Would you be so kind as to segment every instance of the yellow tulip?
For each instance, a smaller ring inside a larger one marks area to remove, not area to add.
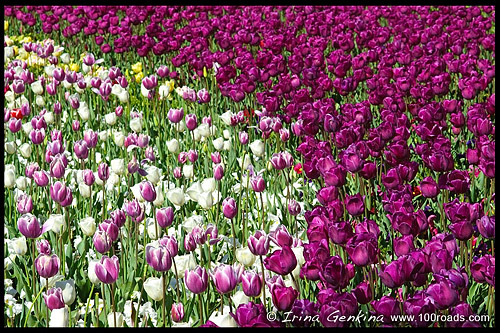
[[[5,20],[4,21],[4,30],[8,30],[9,24],[9,22]]]
[[[174,80],[170,80],[169,82],[168,80],[169,92],[172,92],[174,89],[175,82]]]
[[[144,74],[141,72],[139,73],[135,76],[135,81],[138,83],[140,83],[144,77]]]
[[[71,63],[70,65],[70,69],[73,71],[78,72],[79,70],[79,65],[75,63]]]
[[[5,35],[4,40],[7,46],[10,46],[14,43],[12,39],[7,36],[6,37]]]
[[[142,72],[142,63],[140,62],[137,63],[131,66],[132,70],[136,73],[138,73]]]
[[[27,37],[24,37],[22,41],[23,43],[27,43],[32,41],[32,38],[29,36],[25,36]]]
[[[24,60],[28,59],[29,55],[25,50],[26,49],[22,48],[20,49],[19,50],[19,58],[23,60]]]
[[[18,47],[14,45],[13,47],[14,53],[16,56],[19,54],[19,48]]]

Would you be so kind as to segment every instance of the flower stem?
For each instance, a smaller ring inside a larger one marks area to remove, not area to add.
[[[198,293],[199,301],[199,309],[200,321],[200,325],[204,322],[203,318],[203,314],[202,299],[201,292],[199,295]]]
[[[262,255],[260,255],[261,268],[262,272],[262,289],[263,299],[264,309],[267,313],[266,302],[266,297],[265,288],[266,282],[265,277],[265,273],[263,261]]]
[[[162,274],[162,285],[163,289],[162,306],[162,311],[163,323],[163,327],[165,327],[166,320],[165,309],[166,288],[166,280],[165,271],[163,271]]]

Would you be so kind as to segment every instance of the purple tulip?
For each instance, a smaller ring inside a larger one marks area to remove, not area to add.
[[[156,191],[154,187],[151,182],[147,181],[143,181],[139,184],[139,188],[141,195],[144,199],[145,200],[149,202],[153,202],[156,198],[157,196]]]
[[[262,288],[262,280],[261,275],[255,272],[251,271],[246,271],[241,275],[242,288],[246,296],[251,297],[257,297],[261,294]]]
[[[239,132],[239,140],[242,145],[247,145],[249,141],[249,136],[247,132],[241,131],[243,132]]]
[[[178,123],[182,120],[184,116],[184,112],[183,108],[179,108],[181,109],[170,109],[168,112],[167,116],[169,120],[173,123]]]
[[[446,280],[443,280],[438,283],[430,284],[425,293],[434,301],[434,305],[440,310],[448,309],[450,307],[456,304],[459,296],[456,290],[452,286],[450,282]]]
[[[51,288],[45,293],[43,293],[44,300],[47,307],[51,310],[59,309],[65,307],[62,290],[61,288]]]
[[[172,258],[176,256],[178,253],[178,244],[176,239],[175,236],[171,236],[165,235],[159,240],[159,244],[166,247],[170,254]]]
[[[196,162],[198,158],[198,154],[196,150],[192,150],[192,149],[188,151],[187,156],[188,160],[192,163],[194,163]]]
[[[301,212],[301,208],[300,204],[296,201],[292,199],[289,203],[288,208],[288,212],[289,210],[290,215],[295,216],[296,216]]]
[[[95,148],[97,144],[98,137],[97,133],[90,129],[85,131],[84,132],[84,140],[87,144],[88,148]]]
[[[93,242],[94,246],[98,252],[102,254],[106,253],[111,249],[113,241],[111,237],[106,231],[100,228],[94,233],[93,238]]]
[[[74,120],[72,124],[72,127],[73,131],[77,132],[78,130],[79,132],[80,126],[80,122],[78,120]]]
[[[351,238],[349,240],[346,245],[346,250],[349,256],[354,264],[361,267],[375,263],[378,261],[378,244],[377,239],[372,233],[366,232],[367,233],[356,234]]]
[[[218,181],[219,181],[223,178],[224,174],[224,169],[222,165],[223,164],[216,164],[213,169],[214,179]]]
[[[235,320],[239,327],[279,327],[280,325],[279,321],[269,321],[266,316],[266,311],[262,304],[256,304],[250,301],[249,303],[239,305],[235,312],[235,314],[231,313],[230,314]],[[208,321],[206,326],[212,322]]]
[[[147,90],[151,90],[155,88],[158,84],[158,80],[155,74],[149,76],[144,78],[142,81],[142,83]]]
[[[91,186],[94,184],[95,180],[95,176],[91,169],[86,169],[84,170],[83,171],[83,178],[84,182],[87,186]]]
[[[44,278],[49,278],[57,274],[59,267],[60,263],[59,259],[56,254],[51,255],[45,254],[40,254],[35,260],[35,267],[39,275]]]
[[[336,290],[340,290],[346,287],[350,279],[348,269],[339,256],[331,256],[320,268],[319,275],[321,280],[326,283],[331,287]]]
[[[110,175],[108,163],[103,162],[99,164],[98,169],[98,176],[104,183],[109,177],[109,173]]]
[[[364,203],[364,199],[358,192],[357,194],[352,196],[348,195],[346,195],[345,201],[345,205],[348,212],[351,216],[358,216],[363,214],[365,208]]]
[[[272,286],[271,291],[272,299],[273,303],[279,311],[288,311],[292,308],[293,304],[297,298],[298,294],[297,290],[292,287],[283,287],[276,284]]]
[[[249,249],[254,255],[259,256],[267,255],[267,254],[269,250],[269,242],[270,240],[268,236],[263,231],[259,230],[257,230],[254,235],[250,235],[250,236],[247,241],[247,242]]]
[[[480,234],[487,239],[494,239],[495,237],[495,216],[490,217],[486,215],[476,221],[477,227]]]
[[[423,196],[427,198],[435,198],[439,194],[439,190],[438,185],[433,178],[429,176],[423,179],[420,184],[420,189],[422,193]]]
[[[117,209],[113,211],[111,211],[110,216],[113,223],[119,228],[120,228],[124,225],[126,221],[126,217],[125,212],[121,209]]]
[[[38,238],[43,232],[38,220],[34,215],[28,214],[23,214],[18,220],[17,226],[22,235],[26,237],[27,238]]]
[[[414,238],[413,235],[406,235],[398,238],[394,238],[393,244],[393,248],[394,252],[398,257],[409,254],[411,252],[415,249],[413,241]]]
[[[41,254],[50,255],[52,251],[51,248],[49,241],[45,239],[42,239],[38,241],[37,240],[36,245],[37,249],[40,255]]]
[[[39,170],[41,171],[35,171],[33,174],[33,178],[35,182],[38,186],[43,187],[47,186],[49,183],[49,173],[43,170]]]
[[[386,324],[392,322],[391,316],[400,315],[401,313],[400,307],[398,301],[392,297],[388,296],[383,296],[379,300],[375,300],[371,302],[371,304],[374,310],[373,315],[378,316],[383,316],[383,320]]]
[[[268,257],[264,261],[264,266],[269,270],[281,275],[286,275],[292,272],[297,265],[297,261],[295,255],[289,246],[284,245],[281,250],[276,250]]]
[[[172,304],[171,313],[171,317],[174,322],[180,322],[183,320],[184,316],[184,308],[182,303],[174,303]]]
[[[22,194],[18,197],[17,202],[17,209],[18,211],[21,215],[26,214],[31,212],[33,208],[33,204],[31,196],[24,194]]]
[[[148,245],[146,248],[146,261],[151,267],[157,271],[161,272],[168,271],[172,265],[172,261],[170,253],[166,247],[161,245],[157,247],[152,246]]]
[[[205,89],[203,88],[197,92],[197,96],[201,104],[202,103],[209,103],[211,98],[209,92]]]
[[[221,163],[221,157],[220,153],[216,151],[216,152],[211,153],[211,158],[212,162],[216,165]]]
[[[234,266],[224,264],[220,264],[220,265],[213,269],[213,271],[209,273],[215,285],[217,291],[221,294],[226,294],[232,291],[240,281],[243,270],[243,266],[240,265]]]
[[[273,242],[281,247],[286,246],[290,247],[293,243],[293,238],[290,234],[287,229],[285,225],[280,225],[271,233],[269,234],[270,238]]]
[[[193,131],[197,126],[197,118],[195,114],[187,114],[185,119],[186,127],[189,129],[187,130]]]
[[[110,219],[106,219],[98,225],[98,229],[103,231],[107,233],[109,236],[112,242],[116,241],[119,235],[119,227]]]
[[[236,202],[233,198],[229,197],[225,199],[224,199],[222,203],[222,210],[225,217],[229,219],[233,219],[237,214],[238,211]]]
[[[254,191],[258,193],[264,191],[266,187],[266,182],[262,176],[260,175],[259,175],[252,177],[250,180],[251,185]]]
[[[95,273],[98,279],[102,282],[106,284],[112,284],[117,280],[119,272],[119,261],[118,257],[114,256],[110,258],[109,256],[103,255],[100,260],[100,261],[96,263],[95,268]]]
[[[208,285],[208,276],[207,272],[205,268],[198,265],[194,270],[190,271],[186,269],[184,277],[184,281],[186,286],[191,292],[195,294],[199,294],[203,292],[207,289]]]
[[[353,293],[360,304],[367,304],[372,300],[373,296],[373,294],[370,285],[367,281],[362,281],[353,289]]]
[[[174,218],[174,211],[172,207],[163,207],[165,208],[161,208],[156,211],[156,215],[157,223],[161,226],[159,227],[165,228],[169,227],[173,222]]]
[[[484,256],[474,260],[470,265],[470,270],[472,278],[477,282],[480,283],[486,282],[494,286],[495,266],[495,258],[488,254],[484,255]]]

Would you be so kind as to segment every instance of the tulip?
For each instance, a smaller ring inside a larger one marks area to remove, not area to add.
[[[156,216],[157,222],[160,227],[165,228],[169,227],[172,223],[174,219],[174,211],[172,207],[165,207],[167,208],[162,208],[157,210],[156,212]]]
[[[182,321],[184,317],[184,308],[182,303],[174,303],[172,304],[171,313],[171,317],[174,322],[182,322]]]
[[[186,286],[191,292],[195,294],[199,294],[203,292],[207,289],[208,285],[208,276],[207,272],[205,268],[198,265],[194,270],[190,271],[186,269],[184,275],[184,281]]]
[[[142,197],[145,200],[149,202],[153,202],[155,200],[157,196],[156,191],[153,185],[148,181],[142,181],[139,185],[140,192]]]
[[[108,163],[102,162],[104,163],[100,163],[98,167],[98,176],[103,182],[107,180],[109,177],[109,166],[106,164]]]
[[[108,234],[112,242],[116,241],[118,237],[119,233],[119,229],[117,225],[113,223],[113,221],[109,219],[105,220],[99,224],[98,228]]]
[[[239,140],[242,145],[247,145],[249,140],[249,136],[247,132],[239,132]]]
[[[355,265],[360,266],[364,266],[372,264],[378,261],[377,254],[378,256],[378,245],[376,237],[372,234],[368,232],[364,233],[357,234],[350,238],[346,245],[346,250],[349,256]]]
[[[357,285],[353,292],[359,304],[367,304],[371,301],[373,296],[371,288],[369,283],[365,281],[363,281]]]
[[[229,197],[225,199],[224,199],[222,203],[222,208],[224,216],[229,219],[233,219],[237,214],[237,206],[236,202],[233,198]]]
[[[223,164],[217,164],[214,166],[214,170],[213,172],[215,180],[219,181],[223,178],[224,174],[224,169],[222,165]]]
[[[167,148],[171,153],[175,153],[178,152],[179,148],[179,142],[175,138],[166,142]]]
[[[163,289],[163,277],[158,278],[154,277],[149,277],[144,283],[144,289],[149,297],[156,301],[160,301],[164,298]]]
[[[479,283],[487,282],[491,285],[494,285],[495,260],[495,258],[488,254],[484,255],[484,256],[474,260],[470,265],[470,269],[471,275],[474,280]]]
[[[114,256],[110,258],[104,254],[100,260],[100,261],[96,263],[95,268],[95,273],[98,279],[102,282],[106,284],[112,284],[117,280],[119,271],[119,261],[118,257]]]
[[[31,197],[27,195],[23,194],[18,197],[17,202],[17,209],[20,214],[23,215],[31,212],[33,208],[33,203]]]
[[[183,108],[179,108],[181,109],[170,109],[168,112],[167,116],[169,120],[173,123],[179,123],[184,117],[184,112]]]
[[[250,236],[247,241],[248,247],[251,252],[255,255],[258,256],[262,256],[267,255],[267,254],[269,250],[269,243],[270,239],[269,238],[263,231],[259,230],[257,230],[254,235],[250,235]]]
[[[372,300],[371,304],[374,310],[373,315],[378,316],[383,316],[383,321],[387,323],[392,322],[391,316],[401,315],[401,310],[398,301],[392,297],[388,296],[384,296],[377,300]]]
[[[63,298],[62,289],[60,288],[51,288],[45,293],[43,295],[46,306],[51,310],[58,309],[65,307],[65,304]]]
[[[195,114],[187,114],[185,119],[186,127],[189,129],[187,130],[193,131],[197,126],[197,118]]]
[[[82,231],[84,235],[89,236],[93,236],[96,230],[96,225],[95,221],[93,217],[87,217],[81,220],[80,220],[79,224],[78,224]]]
[[[110,235],[105,231],[101,229],[99,229],[94,233],[93,238],[93,242],[94,246],[98,252],[103,254],[108,252],[111,249],[113,240],[112,239]]]
[[[352,196],[348,195],[346,195],[345,203],[348,213],[352,216],[358,216],[364,213],[365,206],[364,205],[364,199],[358,192],[357,194]]]
[[[423,196],[427,198],[434,198],[439,194],[439,190],[438,185],[433,178],[429,176],[423,179],[420,184],[420,189],[422,193]]]
[[[233,316],[235,321],[239,327],[279,327],[280,325],[278,321],[269,321],[266,317],[266,311],[262,304],[256,304],[252,302],[249,302],[245,304],[240,304],[236,310]],[[208,321],[205,325],[209,324]]]
[[[224,264],[220,264],[220,265],[214,268],[212,272],[209,273],[215,285],[217,291],[221,294],[225,294],[231,292],[236,286],[240,281],[243,270],[243,266],[233,266]]]
[[[58,281],[55,283],[55,287],[61,289],[64,302],[66,305],[71,306],[75,300],[76,299],[76,295],[75,282],[72,278],[68,280],[62,281]]]
[[[399,257],[408,254],[414,250],[413,235],[407,235],[397,238],[395,238],[393,242],[393,249],[395,254]]]
[[[172,261],[170,253],[166,247],[161,245],[156,247],[149,245],[146,248],[146,261],[151,267],[157,271],[161,272],[168,271],[172,265]]]
[[[272,286],[271,291],[272,299],[273,303],[279,311],[289,311],[292,307],[298,295],[298,291],[291,287],[282,287],[276,284]]]
[[[485,215],[476,221],[477,227],[480,234],[487,239],[494,239],[495,237],[495,218],[494,216],[490,217]]]
[[[456,290],[452,286],[450,282],[446,280],[442,280],[441,282],[432,284],[427,288],[426,293],[434,302],[435,306],[440,310],[447,309],[455,304],[458,300],[458,294]]]
[[[265,152],[265,148],[264,143],[260,140],[256,140],[249,145],[249,146],[253,154],[259,157],[263,157]]]
[[[297,265],[297,260],[294,253],[289,246],[284,245],[281,250],[276,250],[268,257],[264,261],[264,266],[269,270],[281,275],[286,275],[290,273],[294,270]]]
[[[242,287],[244,294],[249,297],[257,297],[261,294],[262,288],[262,280],[261,275],[255,272],[251,271],[245,271],[242,275],[241,277]]]
[[[56,254],[50,255],[44,254],[40,254],[35,260],[35,267],[39,275],[43,278],[48,278],[52,277],[58,273],[60,263],[59,259]]]
[[[261,175],[257,175],[257,176],[252,177],[250,181],[252,187],[255,192],[259,193],[264,191],[266,186],[266,182],[262,176]]]
[[[38,238],[43,232],[38,220],[34,215],[28,214],[23,214],[18,220],[17,226],[22,235],[26,237],[27,238]]]

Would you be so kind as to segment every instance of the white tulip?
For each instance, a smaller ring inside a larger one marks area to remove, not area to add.
[[[251,150],[253,154],[259,157],[263,157],[264,156],[265,148],[264,143],[259,139],[257,139],[249,145]]]
[[[164,202],[165,200],[163,191],[161,187],[162,186],[156,186],[155,189],[157,194],[156,198],[153,202],[153,204],[156,208],[157,207],[161,206]]]
[[[227,140],[229,140],[231,136],[230,131],[226,129],[224,129],[223,132],[223,137]]]
[[[28,143],[25,143],[21,145],[19,149],[20,151],[22,156],[26,158],[29,158],[32,152],[32,145]]]
[[[212,193],[210,192],[203,192],[199,194],[198,199],[198,204],[204,209],[210,209],[213,205],[213,200]]]
[[[108,325],[108,327],[123,327],[124,319],[124,317],[122,313],[120,312],[110,312],[107,317]],[[116,326],[115,323],[115,317],[116,319]]]
[[[85,101],[81,101],[80,104],[78,111],[78,113],[80,117],[83,121],[88,121],[88,120],[90,116],[90,111],[88,106],[86,102]]]
[[[135,117],[137,118],[132,118],[130,121],[130,127],[133,131],[137,133],[141,132],[143,124],[143,119],[139,117]]]
[[[209,137],[211,133],[210,132],[210,128],[208,124],[204,123],[197,127],[197,128],[201,136],[207,138],[205,137]]]
[[[13,141],[9,141],[11,142],[6,142],[4,146],[5,147],[5,151],[9,154],[14,154],[16,151],[16,143]]]
[[[230,140],[226,140],[225,142],[224,140],[223,149],[223,150],[228,151],[230,151],[232,146],[231,142]]]
[[[69,53],[65,53],[61,55],[60,58],[63,63],[68,64],[71,60]]]
[[[153,185],[157,185],[161,178],[162,174],[160,169],[152,165],[146,169],[147,173],[148,173],[146,177]]]
[[[199,142],[201,140],[202,136],[198,128],[195,128],[193,131],[194,140],[195,142]]]
[[[187,128],[185,124],[184,120],[181,120],[181,121],[174,125],[175,126],[175,130],[180,133],[184,132],[186,129]]]
[[[44,71],[49,77],[53,77],[53,73],[56,67],[55,66],[51,64],[51,65],[46,66],[44,67]]]
[[[68,327],[69,321],[69,312],[67,307],[65,305],[65,307],[57,309],[52,310],[50,316],[49,327]]]
[[[120,102],[123,103],[128,103],[130,98],[129,92],[127,90],[123,90],[118,96]]]
[[[112,126],[116,123],[117,119],[116,113],[114,112],[112,112],[105,115],[105,120],[108,125]]]
[[[14,102],[15,98],[15,93],[11,90],[10,90],[6,92],[4,96],[7,101],[8,102],[10,103]]]
[[[81,196],[85,198],[90,198],[91,194],[91,190],[90,186],[86,185],[84,182],[80,182],[78,185],[78,189]]]
[[[304,249],[303,246],[299,246],[299,247],[292,248],[292,250],[296,258],[297,262],[297,264],[295,268],[292,272],[293,275],[297,282],[300,274],[300,270],[305,261],[303,254]]]
[[[6,239],[9,254],[14,254],[22,256],[26,254],[27,250],[27,247],[26,238],[23,236],[20,237],[11,239],[11,240]]]
[[[215,191],[216,187],[216,183],[215,178],[211,177],[212,178],[207,178],[202,181],[201,186],[202,190],[205,192],[211,192]]]
[[[29,136],[30,132],[34,129],[33,128],[31,124],[31,122],[27,122],[22,125],[23,130],[25,133],[25,134]]]
[[[96,226],[95,219],[92,217],[87,217],[80,220],[79,224],[78,224],[82,231],[84,235],[89,236],[89,237],[93,236],[96,230]]]
[[[231,124],[231,118],[233,115],[233,113],[232,112],[228,110],[228,111],[220,115],[219,118],[228,126],[232,125]]]
[[[229,307],[224,307],[223,312],[223,314],[220,314],[220,312],[216,311],[209,317],[209,320],[216,324],[217,326],[222,327],[239,327],[233,317],[229,314],[230,310]]]
[[[16,185],[18,189],[22,191],[26,190],[28,183],[28,178],[24,176],[21,176],[16,179]]]
[[[178,255],[172,258],[173,262],[174,261],[177,268],[177,278],[184,278],[185,271],[186,269],[191,270],[195,269],[196,265],[196,262],[191,252],[190,254],[182,255],[183,256]]]
[[[51,214],[45,223],[43,227],[47,230],[51,230],[56,233],[58,234],[60,233],[66,229],[66,225],[65,221],[64,216],[63,214]]]
[[[7,168],[4,172],[4,187],[7,188],[13,188],[15,184],[16,178],[15,173],[13,170],[9,169],[7,171]]]
[[[194,176],[194,166],[191,164],[184,164],[182,170],[183,174],[185,178],[193,178]]]
[[[178,140],[174,138],[168,141],[166,141],[167,148],[171,153],[175,153],[179,151],[179,144]]]
[[[92,283],[96,285],[100,285],[101,283],[101,282],[95,273],[95,267],[99,260],[91,260],[89,261],[88,270],[88,275],[89,279]]]
[[[186,190],[186,193],[191,199],[192,200],[197,202],[198,200],[199,195],[203,192],[203,190],[199,182],[197,181],[193,183],[192,183],[190,187]]]
[[[236,257],[237,261],[247,267],[253,265],[256,259],[255,255],[249,250],[248,246],[244,246],[246,247],[236,249]]]
[[[212,141],[214,147],[217,151],[221,151],[224,147],[224,139],[221,137],[218,138]]]
[[[4,47],[4,61],[5,63],[8,58],[12,58],[15,54],[13,47]]]
[[[141,83],[141,94],[146,98],[148,98],[149,94],[149,90],[146,88],[145,87],[143,83]]]
[[[103,131],[98,132],[98,136],[99,140],[100,141],[102,142],[107,141],[108,135],[108,131],[105,130]]]
[[[68,82],[65,80],[63,80],[63,87],[67,90],[72,89],[70,88],[74,85],[73,84]]]
[[[42,84],[40,80],[38,80],[31,83],[31,88],[34,94],[39,95],[43,94],[44,90]]]
[[[136,199],[141,203],[145,202],[144,198],[142,196],[140,188],[140,183],[138,183],[131,187],[131,189],[132,193],[135,199]]]
[[[244,294],[243,290],[238,290],[232,297],[231,295],[231,300],[232,300],[236,308],[238,308],[239,305],[248,303],[250,299],[249,298],[249,297]]]
[[[164,296],[163,293],[163,278],[149,277],[144,283],[143,285],[146,292],[149,297],[156,301],[158,301],[162,300]]]
[[[54,118],[54,113],[52,112],[46,112],[43,117],[47,124],[53,124],[55,119]]]
[[[113,134],[114,142],[118,147],[122,147],[124,144],[125,135],[120,131],[114,131]]]
[[[119,158],[111,160],[110,164],[111,166],[111,170],[118,175],[123,175],[126,171],[125,163],[123,159],[120,159]]]
[[[168,85],[166,84],[164,84],[159,86],[159,92],[160,100],[162,100],[166,98],[170,95],[170,90]]]
[[[167,199],[172,203],[177,206],[183,206],[185,202],[185,195],[182,189],[180,188],[176,188],[169,190],[167,193]]]
[[[55,285],[56,288],[61,288],[63,293],[63,299],[65,304],[69,306],[71,306],[75,300],[76,296],[75,281],[72,279],[68,279],[70,280],[60,281],[56,282]]]
[[[124,90],[120,85],[121,84],[114,84],[112,87],[111,95],[112,94],[116,96],[120,95]]]
[[[42,107],[46,106],[45,105],[45,101],[44,98],[40,95],[37,95],[35,101],[37,106]]]
[[[246,154],[242,162],[242,158],[237,158],[240,168],[243,168],[243,170],[247,170],[248,167],[251,163],[250,155]]]
[[[147,217],[149,218],[146,218],[146,223],[148,235],[150,239],[155,240],[160,238],[162,234],[162,228],[158,225],[157,221],[156,224],[154,220],[155,219]]]

